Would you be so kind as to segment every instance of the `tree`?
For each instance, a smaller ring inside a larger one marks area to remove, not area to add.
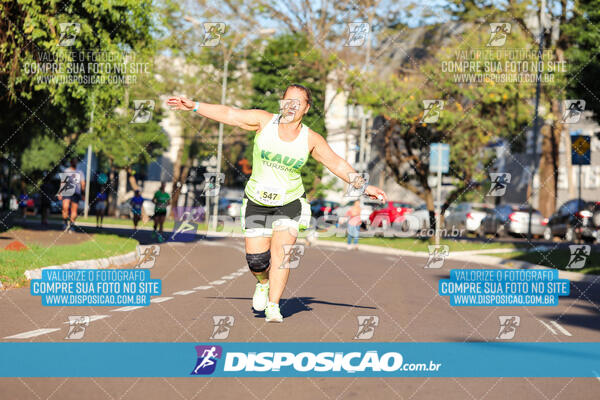
[[[94,108],[112,111],[123,98],[125,84],[97,84],[85,79],[92,77],[107,76],[108,72],[95,69],[102,63],[90,57],[111,55],[117,58],[119,63],[134,51],[140,52],[151,46],[153,41],[152,2],[148,0],[121,0],[108,6],[104,2],[96,0],[70,1],[57,2],[44,0],[24,1],[4,1],[0,7],[0,106],[4,112],[0,116],[0,125],[8,135],[0,150],[7,156],[18,155],[28,174],[39,174],[44,170],[52,170],[78,150],[77,145],[81,137],[89,131],[92,106],[92,92],[94,92]],[[112,71],[112,76],[121,77],[125,73]],[[46,146],[44,151],[40,152],[40,146]]]
[[[353,96],[357,103],[366,104],[378,117],[377,127],[383,134],[383,153],[388,171],[398,184],[416,194],[425,201],[430,214],[431,226],[435,227],[433,193],[428,181],[430,160],[428,156],[430,143],[441,142],[450,144],[450,170],[448,175],[456,179],[455,189],[448,196],[442,206],[442,215],[449,205],[459,197],[471,191],[482,182],[487,180],[487,170],[494,158],[485,150],[486,146],[502,138],[506,139],[514,146],[518,146],[522,141],[520,137],[529,120],[530,107],[525,100],[533,95],[531,86],[508,83],[497,83],[492,80],[485,81],[480,84],[462,83],[451,73],[442,71],[443,62],[453,61],[455,56],[469,50],[485,48],[488,35],[468,34],[455,38],[444,33],[444,26],[432,25],[427,34],[431,42],[427,54],[421,58],[418,70],[398,66],[396,73],[388,78],[376,76],[377,72],[359,77],[351,76],[351,82],[354,86]],[[525,46],[524,34],[517,29],[507,46]],[[424,100],[435,100],[438,107],[425,110]],[[474,72],[483,73],[486,66],[482,62]],[[488,61],[492,64],[499,61],[493,53]],[[426,114],[436,112],[437,121],[429,119],[435,114]]]
[[[249,69],[252,74],[252,84],[254,91],[251,97],[250,108],[257,108],[266,110],[273,113],[279,113],[279,102],[287,86],[294,83],[302,84],[311,90],[313,100],[313,104],[303,122],[316,132],[326,137],[325,116],[323,115],[325,96],[325,80],[321,79],[332,67],[331,60],[321,59],[321,53],[312,49],[307,38],[301,34],[284,34],[271,39],[264,49],[251,55],[249,61]],[[323,166],[310,157],[302,171],[303,183],[309,197],[317,197],[325,187],[321,182]],[[252,145],[247,148],[247,158],[251,159]],[[252,144],[254,133],[250,133],[247,140]]]

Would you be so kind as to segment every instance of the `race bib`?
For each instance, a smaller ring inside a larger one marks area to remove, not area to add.
[[[256,193],[258,200],[264,204],[272,206],[279,206],[283,205],[285,192],[283,188],[274,186],[270,186],[258,184],[256,188]]]

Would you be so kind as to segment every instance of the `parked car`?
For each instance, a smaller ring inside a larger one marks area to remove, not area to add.
[[[228,201],[225,207],[225,213],[229,216],[233,218],[238,217],[240,217],[241,208],[242,204],[242,200],[237,198],[234,199],[232,198],[228,199],[225,199]]]
[[[404,203],[396,201],[389,201],[386,203],[379,203],[374,209],[369,218],[372,227],[379,227],[381,226],[385,228],[396,222],[405,220],[402,217],[407,214],[411,213],[414,209],[414,205],[408,203]]]
[[[311,213],[311,217],[315,218],[319,218],[323,216],[331,215],[336,208],[339,207],[339,203],[332,201],[321,199],[315,199],[310,202]]]
[[[532,209],[528,205],[508,204],[502,204],[493,209],[486,210],[486,215],[482,220],[479,227],[476,231],[477,236],[482,237],[489,234],[497,236],[518,235],[527,235],[529,228],[529,212],[532,211],[531,228],[531,234],[538,237],[543,235],[547,221],[538,210]]]
[[[361,207],[361,220],[363,224],[362,227],[364,227],[371,222],[369,218],[374,208],[381,204],[381,202],[375,200],[365,199]],[[347,221],[346,214],[350,208],[354,204],[355,200],[351,200],[342,206],[340,206],[333,210],[333,215],[335,215],[339,221],[340,225],[344,225]]]
[[[544,231],[544,239],[551,240],[556,236],[563,238],[567,241],[573,241],[576,239],[582,239],[586,241],[591,241],[598,240],[600,225],[600,203],[596,202],[588,202],[581,199],[575,199],[565,202],[549,219],[547,225]]]
[[[444,224],[446,229],[450,229],[455,228],[460,230],[462,229],[468,231],[465,233],[472,233],[477,230],[483,218],[487,215],[486,210],[493,208],[489,205],[481,203],[474,203],[464,202],[458,204],[456,207],[451,209],[448,215],[444,219]]]
[[[407,217],[409,224],[410,229],[415,230],[425,229],[429,229],[430,225],[429,212],[425,203],[422,203],[415,208],[414,211],[410,213],[410,217]],[[436,210],[435,214],[436,218],[438,214],[437,211],[439,204],[436,202],[434,206]],[[445,217],[449,215],[450,209],[446,209],[444,215]]]

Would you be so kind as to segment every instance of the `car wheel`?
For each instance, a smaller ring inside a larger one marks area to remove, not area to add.
[[[543,235],[544,239],[548,241],[552,241],[553,237],[550,227],[546,227],[544,230]]]
[[[485,237],[485,233],[483,228],[481,224],[476,230],[475,233],[476,237],[480,238],[484,238]]]
[[[575,239],[575,235],[574,231],[572,227],[567,227],[565,234],[565,237],[564,237],[566,241],[571,242]]]

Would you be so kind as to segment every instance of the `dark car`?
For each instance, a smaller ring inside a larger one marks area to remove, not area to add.
[[[339,203],[332,201],[321,199],[315,199],[310,203],[311,211],[311,216],[318,219],[319,217],[326,216],[332,214],[335,209],[339,206]]]
[[[414,205],[396,201],[389,201],[389,202],[378,205],[371,214],[369,218],[372,226],[377,227],[381,226],[385,227],[389,226],[405,215],[411,213],[414,209]]]
[[[480,225],[476,231],[477,236],[481,237],[490,234],[497,236],[506,236],[510,235],[527,236],[529,228],[529,216],[530,210],[532,215],[531,222],[531,232],[533,236],[542,236],[547,222],[539,211],[531,208],[527,205],[509,204],[501,204],[490,210],[486,210],[486,215],[482,220]]]
[[[544,231],[544,239],[551,240],[556,236],[563,238],[567,241],[582,240],[591,242],[598,239],[600,226],[600,203],[596,202],[590,202],[579,199],[574,199],[566,202],[549,218],[548,223]]]

